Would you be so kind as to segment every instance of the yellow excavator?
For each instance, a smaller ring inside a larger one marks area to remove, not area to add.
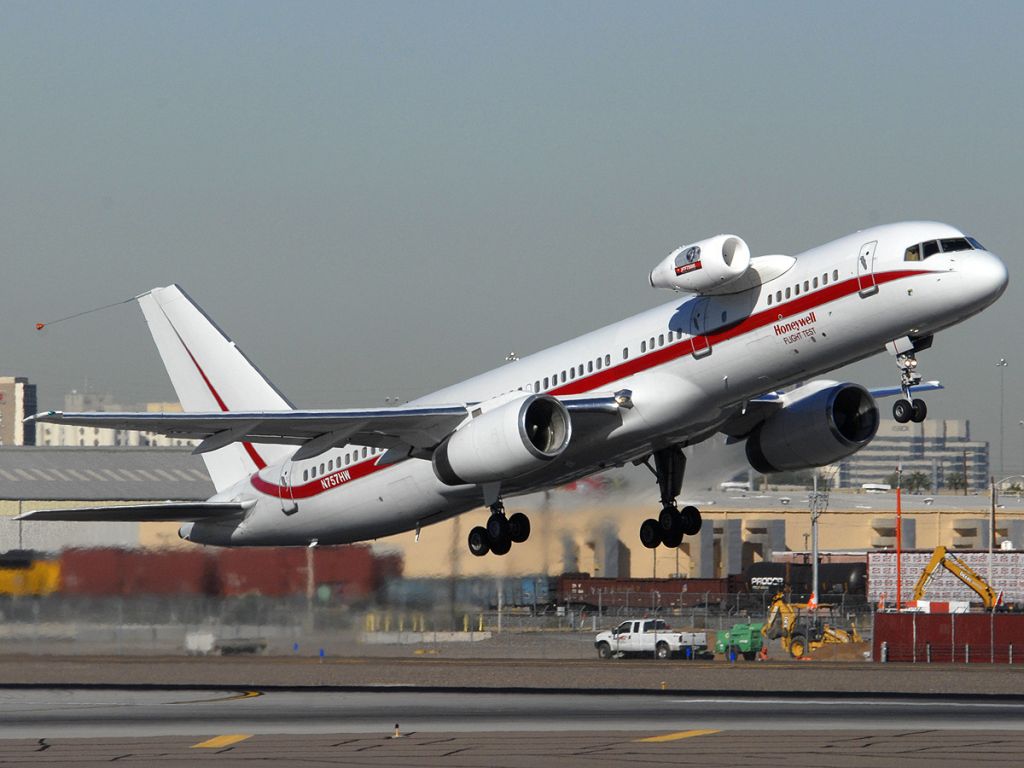
[[[804,658],[808,653],[828,644],[861,642],[862,638],[854,625],[848,630],[841,629],[822,622],[810,608],[809,603],[790,603],[786,601],[783,593],[778,593],[774,598],[761,631],[765,639],[779,639],[784,650],[796,659]]]
[[[999,596],[993,588],[975,571],[960,558],[949,552],[944,546],[940,545],[934,549],[931,559],[922,572],[914,588],[913,600],[923,600],[927,585],[939,567],[943,567],[979,595],[986,610],[993,610],[999,602]]]

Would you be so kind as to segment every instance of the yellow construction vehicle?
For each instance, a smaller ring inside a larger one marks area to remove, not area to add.
[[[779,639],[784,650],[798,660],[811,652],[827,644],[862,642],[862,638],[854,625],[848,631],[823,623],[815,612],[811,611],[809,603],[790,603],[785,600],[783,593],[778,593],[773,600],[761,632],[766,639]]]
[[[939,545],[934,549],[931,559],[922,572],[914,588],[913,600],[920,600],[924,598],[925,590],[929,581],[940,566],[946,569],[970,588],[981,597],[984,607],[988,610],[993,610],[999,601],[999,597],[995,590],[975,571],[960,558],[950,552],[943,546]]]

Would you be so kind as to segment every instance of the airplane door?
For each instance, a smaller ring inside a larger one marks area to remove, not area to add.
[[[857,263],[857,276],[859,293],[861,297],[868,297],[878,292],[878,287],[875,278],[875,254],[877,241],[873,241],[863,245],[860,250]]]
[[[693,348],[693,356],[699,359],[712,353],[710,340],[707,334],[709,327],[708,313],[710,309],[710,298],[701,298],[696,300],[691,314],[689,331]]]
[[[293,515],[297,510],[297,504],[293,497],[291,479],[293,464],[291,461],[285,461],[282,467],[278,485],[278,491],[282,512],[286,515]]]

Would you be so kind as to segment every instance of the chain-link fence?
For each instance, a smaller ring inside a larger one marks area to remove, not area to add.
[[[738,623],[764,621],[772,599],[766,594],[685,593],[667,594],[608,591],[595,602],[585,601],[523,605],[469,601],[409,607],[321,602],[304,598],[166,596],[162,597],[94,597],[55,595],[43,597],[0,597],[0,653],[91,655],[254,653],[341,656],[441,653],[459,656],[510,656],[545,658],[580,658],[592,655],[594,635],[627,619],[657,616],[677,630],[708,630],[711,645],[714,633],[729,629]],[[840,596],[834,604],[825,604],[815,615],[836,626],[856,625],[863,636],[871,631],[870,610],[863,600]]]

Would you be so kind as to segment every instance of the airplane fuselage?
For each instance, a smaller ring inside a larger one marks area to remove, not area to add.
[[[710,296],[677,294],[675,300],[415,400],[415,404],[480,403],[507,393],[541,392],[559,396],[629,390],[632,404],[615,419],[573,416],[572,438],[564,454],[541,469],[501,483],[503,496],[537,492],[642,457],[663,446],[695,443],[709,436],[753,398],[883,351],[887,342],[904,337],[924,338],[969,317],[995,301],[1006,286],[1006,270],[1000,259],[979,247],[908,261],[908,247],[943,238],[964,238],[960,230],[938,223],[911,222],[871,228],[807,251],[794,258],[775,257],[767,280],[743,291]],[[256,502],[241,522],[201,522],[184,524],[182,536],[207,543],[231,545],[342,543],[389,535],[425,526],[483,505],[488,490],[478,485],[447,485],[439,480],[430,461],[414,458],[387,465],[378,464],[382,451],[354,445],[333,449],[307,460],[266,462],[258,445],[246,448],[260,469],[213,499]]]

